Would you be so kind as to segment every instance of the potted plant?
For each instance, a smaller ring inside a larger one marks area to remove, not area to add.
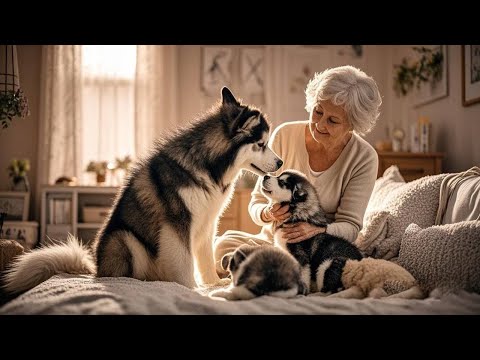
[[[108,163],[105,161],[90,161],[86,169],[87,172],[93,172],[96,174],[96,178],[97,184],[100,184],[105,183],[106,179],[106,174],[108,166]]]
[[[415,87],[420,88],[421,84],[429,82],[435,83],[441,79],[442,73],[443,55],[440,51],[431,49],[424,47],[413,47],[413,50],[417,52],[420,56],[417,61],[410,64],[405,57],[400,65],[394,65],[396,71],[394,81],[394,89],[397,95],[405,96]]]
[[[27,175],[27,173],[30,169],[30,164],[29,159],[12,159],[7,169],[12,182],[11,189],[13,191],[29,191],[30,187]]]

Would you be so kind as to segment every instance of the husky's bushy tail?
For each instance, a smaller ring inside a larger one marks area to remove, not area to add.
[[[59,273],[82,274],[96,274],[96,266],[92,255],[89,249],[78,241],[79,240],[70,233],[66,242],[61,244],[49,245],[31,251],[20,256],[16,259],[5,273],[2,280],[4,290],[11,294],[15,294],[24,292],[34,287],[47,280],[54,275]]]

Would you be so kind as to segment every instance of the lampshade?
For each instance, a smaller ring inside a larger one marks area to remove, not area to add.
[[[0,45],[0,92],[4,92],[11,91],[15,92],[19,89],[20,85],[19,71],[17,55],[17,50],[15,45]]]

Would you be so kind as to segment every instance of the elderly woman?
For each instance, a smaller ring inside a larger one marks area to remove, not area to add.
[[[321,205],[327,214],[329,225],[325,228],[317,227],[307,223],[297,223],[281,229],[283,237],[290,242],[300,242],[322,232],[341,237],[353,242],[361,229],[363,217],[376,180],[378,165],[378,156],[373,147],[360,136],[368,133],[374,126],[379,116],[379,108],[382,102],[378,87],[373,79],[360,70],[351,66],[342,66],[329,69],[315,75],[308,84],[306,90],[306,109],[309,114],[309,121],[285,122],[274,130],[271,140],[271,147],[284,161],[282,168],[278,170],[278,174],[286,169],[295,169],[303,172],[317,189]],[[254,235],[239,231],[230,230],[215,240],[214,249],[217,271],[221,277],[227,274],[221,263],[223,256],[232,252],[242,244],[261,245],[273,245],[272,221],[285,221],[290,215],[288,205],[270,204],[260,191],[262,178],[258,178],[249,206],[249,213],[255,223],[263,227],[260,234]]]

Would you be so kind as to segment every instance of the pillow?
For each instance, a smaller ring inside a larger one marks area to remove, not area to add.
[[[437,288],[443,292],[463,290],[480,293],[480,221],[465,221],[460,223],[433,226],[422,229],[416,223],[408,226],[401,242],[398,263],[410,271],[424,291],[431,291]]]
[[[443,215],[442,224],[449,224],[462,221],[475,220],[480,220],[480,176],[473,176],[466,179],[456,187],[448,201],[444,216]]]
[[[405,183],[396,166],[392,166],[386,169],[382,178],[377,179],[364,216],[363,227],[355,243],[365,255],[390,260],[398,256],[402,237],[406,228],[413,222],[423,227],[432,226],[435,222],[439,201],[439,192],[442,181],[446,174],[426,176],[411,182]]]

